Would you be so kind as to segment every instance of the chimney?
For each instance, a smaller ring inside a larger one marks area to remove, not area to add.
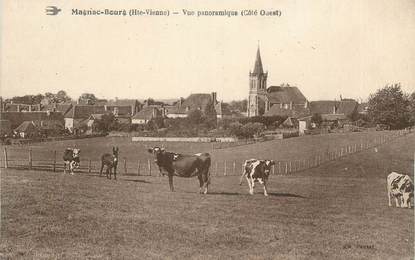
[[[212,92],[211,95],[213,104],[216,104],[217,102],[217,93],[216,92]]]

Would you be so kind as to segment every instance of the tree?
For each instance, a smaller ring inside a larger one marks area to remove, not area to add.
[[[96,131],[98,131],[106,133],[110,131],[117,130],[119,129],[119,124],[114,115],[112,113],[110,114],[106,114],[102,115],[101,119],[97,119],[94,124],[94,127]]]
[[[245,100],[237,101],[232,101],[229,103],[229,107],[231,111],[247,112],[247,99],[243,99]]]
[[[409,97],[409,110],[410,116],[409,121],[410,125],[414,126],[415,124],[415,92],[413,92]]]
[[[197,125],[203,122],[203,116],[201,111],[199,110],[193,110],[188,113],[187,119],[189,123],[189,124],[196,125]]]
[[[322,116],[320,114],[316,113],[314,113],[311,118],[311,122],[316,124],[318,128],[320,126],[323,121]]]
[[[12,98],[11,97],[11,101],[13,101],[13,103],[24,104],[32,105],[36,104],[40,104],[41,100],[45,97],[41,94],[36,94],[38,95],[32,95],[16,96]]]
[[[97,99],[95,95],[91,93],[83,93],[78,99],[79,103],[85,104],[94,105],[98,99]]]
[[[67,94],[64,90],[60,90],[55,94],[50,92],[46,92],[44,96],[44,100],[42,102],[43,104],[60,103],[64,103],[69,102],[72,100]]]
[[[383,88],[379,90],[374,94],[370,95],[368,105],[368,112],[370,117],[374,123],[388,125],[392,129],[399,129],[404,128],[410,125],[410,103],[408,95],[405,95],[401,89],[400,83],[396,84],[387,85]]]

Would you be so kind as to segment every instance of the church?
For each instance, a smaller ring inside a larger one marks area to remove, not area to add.
[[[261,116],[268,116],[279,115],[284,116],[299,117],[309,113],[309,102],[297,87],[286,84],[279,86],[273,86],[267,87],[268,72],[264,72],[259,47],[258,47],[253,71],[249,71],[249,90],[247,114],[248,117]]]

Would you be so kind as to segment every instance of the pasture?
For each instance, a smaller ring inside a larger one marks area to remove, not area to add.
[[[386,177],[391,169],[413,175],[415,138],[414,132],[379,146],[377,150],[370,149],[343,157],[314,168],[284,176],[271,176],[269,186],[270,197],[263,197],[261,185],[257,185],[255,195],[250,196],[245,182],[239,187],[239,176],[214,176],[209,195],[198,195],[198,180],[174,178],[176,192],[170,193],[166,177],[126,176],[121,175],[117,181],[111,181],[92,173],[81,173],[74,176],[64,175],[60,172],[1,169],[1,235],[0,258],[58,259],[286,259],[414,259],[414,210],[387,207]],[[368,139],[380,133],[356,133],[322,136],[310,136],[211,151],[214,160],[227,159],[234,160],[253,157],[264,157],[284,160],[303,156],[356,140]],[[146,152],[144,144],[131,144],[127,140],[115,138],[97,138],[76,143],[82,151],[82,156],[97,156],[115,145],[120,147],[120,155],[133,159],[138,157],[151,158]],[[179,152],[199,152],[206,144],[195,145],[169,144],[167,149]],[[38,144],[32,150],[61,150],[77,141]],[[40,153],[35,156],[46,156]]]

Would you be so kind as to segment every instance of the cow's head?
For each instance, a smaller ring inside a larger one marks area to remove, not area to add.
[[[78,158],[80,155],[80,149],[76,148],[75,148],[72,150],[73,158]]]
[[[119,152],[119,148],[117,147],[113,147],[114,162],[115,161],[119,160],[118,159]]]
[[[275,166],[275,162],[272,160],[264,160],[264,166],[265,164],[264,171],[268,176],[270,174],[271,168],[274,164]]]
[[[161,159],[163,154],[164,154],[165,150],[164,148],[156,147],[152,148],[150,148],[149,147],[148,152],[154,155],[155,157],[155,161],[158,165]]]

